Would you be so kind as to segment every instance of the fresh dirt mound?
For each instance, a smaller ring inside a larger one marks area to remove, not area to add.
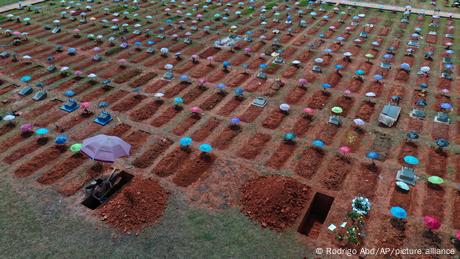
[[[242,198],[241,200],[242,206],[241,210],[251,218],[259,222],[264,227],[268,227],[279,230],[290,226],[296,221],[310,196],[310,187],[300,183],[289,177],[279,176],[261,176],[250,181],[242,187]]]
[[[145,179],[133,178],[132,182],[130,183],[99,209],[99,212],[107,223],[112,226],[125,232],[132,230],[140,230],[145,227],[152,225],[162,216],[165,209],[168,198],[168,192],[160,186],[156,180],[150,179]]]

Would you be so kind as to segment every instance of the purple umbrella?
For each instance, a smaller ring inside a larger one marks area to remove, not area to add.
[[[94,160],[106,162],[114,162],[118,158],[128,156],[130,152],[131,145],[119,138],[115,136],[110,136],[101,134],[93,137],[88,138],[83,141],[83,146],[80,150]]]

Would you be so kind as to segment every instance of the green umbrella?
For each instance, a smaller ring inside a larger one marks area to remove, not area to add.
[[[428,182],[433,183],[431,184],[439,185],[443,183],[444,181],[441,177],[437,176],[432,176],[428,177]]]
[[[334,107],[330,110],[333,110],[331,111],[337,114],[339,114],[343,112],[343,109],[341,107],[335,106],[337,107]]]
[[[70,146],[70,150],[73,152],[79,152],[81,150],[82,146],[82,144],[80,143],[76,143]]]
[[[364,56],[369,59],[373,59],[374,57],[374,55],[369,53]]]

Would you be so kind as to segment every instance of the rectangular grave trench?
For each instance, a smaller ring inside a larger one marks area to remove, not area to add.
[[[124,171],[123,171],[118,174],[118,177],[122,178],[112,187],[112,188],[106,195],[107,201],[106,199],[106,203],[110,198],[112,196],[116,193],[125,185],[131,181],[134,176],[134,175],[128,173]],[[81,204],[92,210],[93,210],[99,207],[99,206],[103,204],[97,199],[92,196],[90,196],[83,200]]]
[[[334,198],[329,196],[322,193],[317,192],[314,197],[298,229],[298,233],[315,238],[318,236],[321,227],[324,223],[328,215],[330,209],[334,201]]]

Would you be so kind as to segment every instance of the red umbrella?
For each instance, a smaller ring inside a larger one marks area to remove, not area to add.
[[[433,216],[425,216],[424,219],[424,223],[425,225],[430,231],[433,230],[439,229],[441,225],[440,221],[435,217]]]

